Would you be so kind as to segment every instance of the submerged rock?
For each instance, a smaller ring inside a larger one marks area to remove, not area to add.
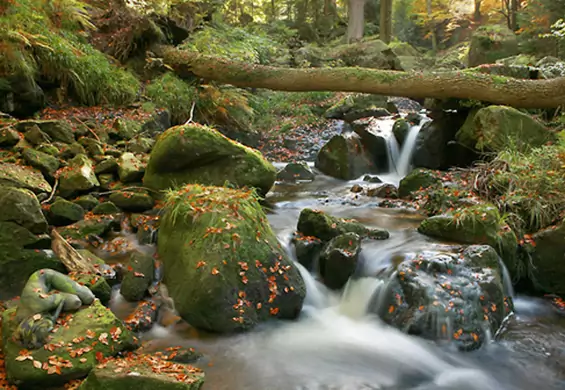
[[[470,114],[465,123],[456,134],[457,141],[470,148],[483,152],[498,152],[508,148],[525,151],[531,148],[541,146],[554,139],[554,135],[540,122],[533,118],[529,115],[510,107],[502,106],[491,106],[480,109],[475,113]]]
[[[355,233],[346,233],[333,238],[329,241],[320,256],[320,273],[326,285],[332,289],[338,289],[342,288],[353,274],[357,266],[358,259],[361,248],[361,237]]]
[[[383,239],[389,238],[389,232],[385,230],[368,228],[354,220],[347,220],[331,216],[321,211],[306,208],[301,211],[296,230],[306,236],[314,236],[324,241],[328,241],[337,236],[347,233],[355,233],[364,238]]]
[[[305,284],[298,270],[287,257],[277,240],[254,193],[218,187],[204,187],[197,185],[188,185],[169,196],[159,230],[158,245],[159,257],[164,266],[164,280],[181,316],[193,326],[221,333],[246,330],[271,318],[293,319],[300,313],[305,295]]]
[[[356,133],[351,132],[334,136],[328,143],[324,145],[317,155],[315,165],[321,172],[333,177],[345,180],[350,180],[358,177],[364,173],[371,172],[376,172],[376,167],[370,155],[361,142],[361,138]]]
[[[407,329],[409,333],[439,341],[453,341],[459,349],[470,350],[479,348],[492,335],[496,333],[511,310],[511,306],[505,298],[502,272],[499,266],[497,254],[491,246],[469,246],[462,254],[431,252],[424,252],[399,264],[396,272],[390,282],[385,306],[374,306],[386,322],[400,329]]]
[[[393,199],[398,199],[398,189],[392,184],[385,183],[380,185],[371,187],[367,189],[367,196],[372,197],[386,198]]]
[[[47,347],[24,352],[25,359],[20,358],[22,347],[16,342],[12,340],[12,336],[18,324],[15,318],[16,309],[6,310],[3,314],[3,321],[2,334],[6,359],[6,370],[8,379],[19,386],[26,387],[40,387],[61,386],[70,380],[86,376],[90,371],[104,359],[136,347],[136,343],[132,334],[110,310],[101,305],[98,300],[91,305],[72,314],[66,315],[58,320]]]
[[[176,186],[189,183],[198,183],[208,185],[223,185],[228,182],[239,187],[256,187],[261,195],[266,194],[275,182],[276,170],[259,152],[229,139],[214,129],[196,124],[178,126],[167,130],[159,139],[152,150],[143,181],[146,186],[158,190],[163,190]]]

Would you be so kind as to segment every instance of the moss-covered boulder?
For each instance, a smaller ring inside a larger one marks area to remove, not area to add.
[[[69,161],[69,166],[60,171],[59,180],[59,191],[63,196],[67,196],[87,191],[99,186],[100,184],[94,172],[92,162],[85,154],[79,154]]]
[[[135,252],[130,258],[129,265],[123,279],[120,291],[125,299],[131,302],[135,302],[141,300],[146,294],[149,287],[153,281],[154,273],[155,270],[153,257],[140,253]]]
[[[204,373],[197,368],[184,364],[174,363],[155,355],[133,355],[125,359],[112,359],[105,362],[93,370],[79,388],[79,390],[124,390],[128,389],[147,390],[199,390],[204,383]]]
[[[24,137],[26,141],[33,145],[49,144],[52,140],[51,137],[44,132],[36,125],[27,128],[25,134],[24,132]]]
[[[539,291],[552,294],[565,295],[565,222],[542,230],[533,235],[530,242],[531,262],[529,272],[531,278],[534,285]]]
[[[136,137],[127,143],[127,150],[133,153],[146,153],[150,152],[153,147],[156,141],[150,138],[140,137]]]
[[[96,298],[98,298],[102,304],[106,306],[110,302],[112,291],[112,289],[106,278],[99,275],[95,275],[87,273],[73,273],[68,274],[70,278],[80,284],[89,288]],[[84,256],[84,252],[89,253],[91,257],[95,257],[96,259],[96,256],[85,250],[81,250],[80,254]],[[85,255],[87,261],[91,261],[91,258]],[[100,265],[95,263],[95,266]]]
[[[392,70],[400,70],[400,64],[396,55],[390,47],[382,41],[373,37],[369,37],[359,42],[355,42],[350,44],[342,44],[330,49],[328,53],[329,57],[340,61],[347,66],[355,66],[379,69]]]
[[[147,191],[127,191],[118,191],[114,192],[109,196],[109,200],[117,206],[123,210],[133,212],[141,212],[152,209],[154,205],[154,199],[149,195]]]
[[[8,379],[22,388],[33,387],[40,387],[61,386],[70,380],[86,376],[97,365],[106,358],[134,348],[136,343],[132,334],[114,314],[97,300],[93,304],[78,311],[60,318],[53,332],[48,347],[29,351],[23,351],[20,345],[11,339],[18,324],[15,319],[15,309],[6,310],[3,314],[3,321],[2,334],[6,359],[6,370]]]
[[[345,286],[345,285],[356,269],[359,255],[361,248],[361,237],[355,233],[346,233],[333,238],[329,241],[320,256],[320,274],[324,281],[325,285],[332,289],[339,289]]]
[[[473,32],[468,58],[468,67],[474,67],[483,64],[487,64],[494,63],[498,60],[518,54],[518,43],[516,35],[508,27],[501,25],[486,25],[480,27]]]
[[[28,120],[24,121],[20,121],[16,126],[19,131],[25,132],[36,126],[43,132],[47,134],[52,140],[68,144],[71,144],[75,142],[75,137],[72,128],[68,122],[63,120]]]
[[[288,258],[278,242],[254,193],[218,187],[204,187],[197,185],[189,185],[169,196],[158,234],[158,252],[164,267],[164,280],[181,316],[192,325],[200,328],[223,333],[250,329],[259,323],[272,318],[294,319],[300,312],[306,292],[304,282],[298,270]]]
[[[93,208],[92,213],[96,215],[106,215],[117,214],[121,212],[120,208],[110,201],[108,201],[100,203]]]
[[[411,198],[418,190],[432,187],[441,187],[442,180],[440,176],[437,172],[427,169],[419,168],[414,170],[400,181],[398,191],[400,198]]]
[[[386,183],[381,184],[369,187],[366,192],[367,196],[372,197],[384,198],[391,199],[397,199],[399,195],[398,196],[398,191],[397,187],[392,184]]]
[[[420,233],[437,238],[460,243],[475,244],[486,244],[492,246],[502,258],[513,277],[521,277],[524,269],[517,255],[518,244],[517,237],[501,217],[497,208],[490,204],[481,204],[456,210],[440,215],[433,216],[424,220],[417,229]]]
[[[16,145],[20,140],[20,135],[14,128],[10,127],[4,127],[0,129],[0,147],[8,147]]]
[[[40,172],[30,167],[26,167],[10,163],[0,163],[0,185],[22,188],[30,190],[37,194],[44,193],[50,193],[52,189],[51,185],[48,183]]]
[[[145,170],[145,165],[132,153],[128,152],[121,155],[117,161],[118,165],[118,175],[121,182],[126,183],[136,182],[141,180],[143,178]]]
[[[114,122],[112,127],[109,132],[109,136],[113,139],[118,140],[128,140],[134,137],[141,128],[141,124],[137,122],[129,120],[125,120],[121,118],[117,118]]]
[[[387,286],[388,291],[383,296],[385,301],[373,309],[380,309],[379,314],[387,323],[402,330],[428,339],[440,341],[450,341],[463,351],[477,349],[499,330],[505,317],[510,313],[511,307],[505,298],[502,271],[499,266],[498,255],[489,245],[469,246],[463,253],[437,252],[428,251],[412,255],[398,265],[396,271]]]
[[[266,194],[275,182],[276,170],[259,152],[229,139],[214,129],[195,124],[170,128],[159,138],[152,151],[143,181],[145,185],[153,189],[162,190],[188,183],[198,183],[208,185],[223,185],[227,182],[240,187],[255,187],[261,195]]]
[[[296,230],[306,236],[314,236],[324,241],[328,241],[335,237],[348,233],[355,233],[364,238],[383,239],[389,238],[389,232],[385,230],[368,228],[355,220],[347,220],[331,216],[319,210],[314,210],[306,208],[301,211]]]
[[[78,222],[72,225],[66,226],[58,229],[58,231],[66,240],[77,241],[86,240],[91,236],[102,237],[114,229],[120,227],[120,221],[114,215],[101,215],[99,216],[91,217]]]
[[[35,234],[46,233],[48,226],[47,222],[42,212],[41,206],[37,198],[33,192],[25,189],[10,187],[0,186],[0,221],[8,221],[16,223],[26,228]]]
[[[315,176],[314,172],[310,168],[305,162],[294,162],[288,164],[282,169],[277,173],[277,180],[280,181],[285,182],[310,181],[314,180]]]
[[[53,177],[60,165],[59,160],[51,155],[30,148],[26,148],[22,153],[24,160],[30,165],[35,168],[39,169],[41,172],[49,177]]]
[[[498,152],[507,148],[516,149],[523,151],[543,145],[549,141],[554,141],[554,135],[541,123],[529,115],[510,107],[502,106],[490,106],[478,110],[476,113],[470,114],[466,121],[456,135],[457,141],[463,145],[477,150],[483,152]]]
[[[318,264],[319,256],[323,248],[324,244],[319,238],[311,236],[306,236],[299,232],[297,232],[293,235],[292,242],[294,244],[296,260],[301,264],[309,271],[313,270],[315,264]]]
[[[397,112],[397,110],[393,103],[389,103],[387,97],[379,95],[363,94],[354,94],[346,97],[341,100],[328,109],[324,115],[329,119],[341,119],[348,122],[352,122],[361,118],[372,117],[379,117],[391,115],[391,112]]]
[[[97,175],[109,173],[117,173],[119,167],[117,159],[113,157],[106,157],[106,158],[98,162],[95,167],[95,172]]]
[[[376,172],[377,168],[374,163],[371,155],[361,142],[360,136],[352,132],[336,135],[331,138],[329,142],[325,144],[319,152],[316,158],[315,165],[321,172],[333,177],[345,180],[350,180],[358,177],[364,173],[372,172]]]
[[[411,126],[410,122],[407,120],[403,118],[399,118],[394,122],[393,129],[393,133],[399,145],[403,145],[406,138],[410,130]]]
[[[85,211],[90,211],[100,203],[98,199],[91,195],[83,195],[73,200],[73,203],[77,204],[82,207]]]
[[[83,219],[85,213],[83,208],[79,205],[61,198],[49,206],[47,214],[50,224],[57,226],[62,226],[69,225],[73,223],[77,222]]]

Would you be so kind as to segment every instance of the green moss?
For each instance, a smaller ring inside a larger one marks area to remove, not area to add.
[[[293,266],[278,242],[254,193],[218,187],[204,187],[197,185],[190,185],[178,191],[169,193],[164,215],[159,229],[158,252],[164,266],[165,282],[181,316],[194,326],[219,332],[229,332],[248,329],[270,318],[295,318],[300,311],[305,294],[305,286],[297,268]]]
[[[116,227],[119,227],[119,222],[112,216],[100,216],[80,221],[72,225],[58,229],[58,231],[66,240],[87,240],[91,235],[99,237],[102,237]]]
[[[143,181],[147,187],[158,190],[164,190],[188,183],[196,183],[212,185],[222,185],[227,182],[240,187],[246,186],[257,188],[261,194],[266,194],[274,183],[276,176],[276,170],[258,151],[244,146],[227,138],[215,130],[205,126],[196,124],[174,127],[166,131],[159,139],[153,148]]]
[[[47,182],[39,171],[31,168],[9,163],[0,163],[0,185],[29,189],[35,193],[50,193],[52,189],[51,185]]]
[[[427,169],[419,168],[414,170],[400,181],[398,190],[400,198],[404,198],[414,196],[416,192],[422,189],[430,187],[441,187],[441,178],[438,173]]]
[[[21,347],[11,337],[18,323],[14,320],[15,309],[6,310],[3,314],[3,324],[2,332],[6,362],[6,371],[8,379],[20,386],[39,386],[44,387],[62,385],[70,380],[86,376],[98,363],[96,355],[103,357],[114,356],[120,352],[134,348],[136,344],[132,335],[114,315],[97,300],[92,305],[72,314],[72,320],[67,327],[57,326],[52,335],[51,344],[55,346],[53,351],[42,348],[29,352],[33,359],[42,363],[48,363],[50,356],[55,356],[70,361],[72,366],[61,368],[61,375],[49,375],[46,370],[34,368],[32,360],[19,361],[15,359],[20,353]],[[87,347],[91,350],[79,354],[75,352]],[[105,343],[99,340],[104,333],[106,333]],[[88,337],[88,331],[92,332],[92,338]],[[121,329],[118,334],[115,329]],[[75,351],[74,358],[71,351]]]

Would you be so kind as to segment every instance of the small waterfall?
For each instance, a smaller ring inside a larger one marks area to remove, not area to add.
[[[409,131],[401,151],[396,170],[397,174],[401,177],[405,177],[409,173],[411,165],[411,160],[415,146],[418,135],[423,126],[431,120],[425,117],[421,119],[419,124],[411,127]]]
[[[393,172],[398,169],[398,164],[400,156],[400,149],[397,141],[395,135],[391,132],[382,134],[387,146],[387,150],[388,166],[390,171]]]
[[[498,259],[499,267],[500,267],[503,279],[503,285],[505,297],[506,296],[513,298],[515,297],[515,293],[513,287],[511,278],[508,270],[506,266],[500,257]]]
[[[363,278],[349,279],[345,287],[337,309],[339,313],[353,319],[359,319],[364,318],[367,314],[369,305],[374,297],[384,286],[384,281],[371,277],[361,277]]]

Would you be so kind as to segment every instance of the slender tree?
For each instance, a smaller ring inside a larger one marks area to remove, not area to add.
[[[380,7],[380,39],[386,43],[390,43],[392,35],[392,0],[381,0]]]
[[[349,15],[348,22],[348,28],[347,39],[348,43],[354,42],[359,40],[363,37],[364,33],[364,26],[365,22],[364,17],[364,12],[365,0],[349,0],[349,4],[348,11]]]

